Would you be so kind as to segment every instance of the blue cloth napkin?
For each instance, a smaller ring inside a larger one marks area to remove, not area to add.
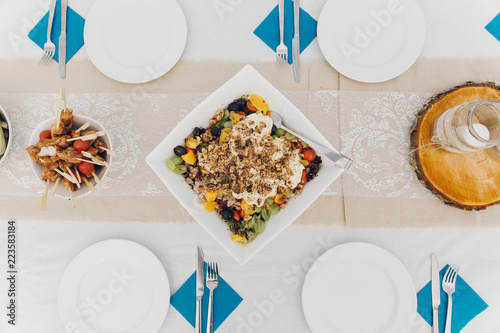
[[[68,62],[84,43],[84,38],[83,33],[85,22],[83,18],[68,6],[67,15],[67,33],[66,62]],[[49,13],[48,11],[29,33],[28,37],[42,49],[47,40],[47,30]],[[51,33],[51,41],[55,44],[56,48],[54,60],[59,63],[58,53],[59,49],[58,45],[61,28],[61,9],[60,0],[57,0]]]
[[[476,292],[458,275],[457,277],[455,293],[453,295],[452,321],[451,332],[456,333],[460,332],[472,319],[487,308],[488,306]],[[426,320],[428,324],[432,326],[432,294],[431,281],[417,294],[417,299],[418,305],[417,310],[420,315]],[[441,287],[441,302],[438,310],[439,316],[439,331],[444,333],[448,300],[448,296]],[[448,265],[440,271],[440,286],[442,281]]]
[[[237,307],[243,300],[226,282],[220,275],[219,278],[219,286],[214,290],[213,313],[213,323],[214,333],[223,322]],[[171,303],[173,307],[177,309],[180,313],[193,327],[195,326],[196,306],[196,270],[171,298]],[[202,332],[206,332],[206,327],[208,308],[209,291],[206,286],[202,301]],[[208,267],[205,262],[205,273]]]
[[[496,39],[500,41],[500,12],[495,18],[486,25],[485,29],[493,35]]]
[[[275,52],[280,42],[279,33],[279,17],[278,6],[276,6],[258,27],[254,30],[254,34],[258,36],[265,43]],[[301,9],[300,12],[300,53],[317,37],[317,21],[313,18],[305,11]],[[292,56],[292,41],[294,33],[294,29],[293,0],[284,0],[284,42],[288,49],[288,62],[290,65],[293,61]]]

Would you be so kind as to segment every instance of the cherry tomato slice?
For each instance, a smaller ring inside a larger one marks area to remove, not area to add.
[[[185,147],[186,149],[186,154],[190,152],[191,150],[195,155],[196,153],[196,149],[191,148],[187,147]]]
[[[243,111],[237,111],[237,113],[243,116],[244,116],[248,115]]]
[[[51,139],[52,135],[51,137],[51,131],[49,130],[45,130],[41,132],[40,131],[39,138],[42,139]]]
[[[87,151],[89,148],[89,146],[88,142],[84,141],[80,139],[77,139],[73,144],[73,148],[77,151]]]
[[[79,163],[78,166],[79,171],[86,175],[91,174],[94,170],[94,164],[87,162],[82,161],[82,162]]]
[[[299,185],[303,185],[307,183],[307,172],[305,168],[302,173],[302,175],[301,179],[299,183]]]
[[[252,112],[256,112],[258,110],[248,99],[246,106],[248,110]]]
[[[309,148],[305,148],[307,149],[303,149],[302,154],[304,155],[303,159],[309,162],[310,162],[314,161],[316,157],[316,153],[313,149]]]
[[[286,200],[286,197],[283,195],[278,194],[278,195],[275,196],[274,201],[275,203],[279,205],[283,204]]]
[[[291,142],[291,145],[295,148],[293,149],[298,149],[300,153],[301,151],[302,153],[303,148],[302,144],[299,142]]]
[[[237,210],[233,210],[232,213],[233,213],[233,217],[236,221],[240,221],[241,217],[239,211]]]

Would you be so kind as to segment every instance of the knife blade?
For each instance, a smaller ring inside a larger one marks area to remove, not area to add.
[[[431,277],[432,297],[433,319],[433,333],[439,333],[439,315],[438,310],[440,303],[441,283],[440,285],[439,269],[438,262],[436,256],[432,253],[431,260]]]
[[[294,0],[294,36],[292,40],[292,55],[293,65],[294,77],[296,82],[300,82],[300,36],[299,31],[300,23],[299,19],[300,11],[300,0]]]
[[[196,279],[196,306],[195,329],[195,333],[202,333],[202,297],[204,293],[205,284],[204,263],[204,256],[202,248],[198,246],[198,261]]]
[[[66,75],[66,37],[67,15],[67,10],[68,0],[61,0],[61,32],[59,38],[59,70],[61,78],[65,79]]]

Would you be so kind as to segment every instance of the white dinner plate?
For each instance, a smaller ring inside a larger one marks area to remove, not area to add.
[[[317,259],[310,269],[305,279],[302,295],[302,303],[305,316],[309,326],[314,333],[401,333],[410,332],[416,313],[417,304],[415,288],[412,280],[408,272],[398,259],[384,249],[365,243],[346,243],[330,249]]]
[[[246,65],[233,77],[194,108],[165,138],[146,158],[148,165],[154,170],[170,191],[197,222],[205,228],[209,234],[215,238],[240,264],[244,264],[301,215],[329,186],[336,179],[341,175],[344,169],[334,164],[330,159],[318,152],[322,160],[321,167],[316,177],[305,185],[301,194],[293,198],[288,205],[277,214],[272,216],[266,223],[264,232],[249,243],[244,245],[231,240],[232,233],[222,219],[217,216],[216,212],[208,213],[199,202],[199,198],[187,184],[183,176],[174,173],[168,169],[166,162],[174,156],[173,150],[176,145],[184,144],[184,138],[192,132],[193,128],[199,126],[208,127],[210,120],[218,109],[225,107],[231,102],[243,95],[255,93],[265,98],[271,110],[283,115],[285,125],[315,142],[319,143],[336,151],[328,141],[314,126],[306,116],[277,89],[250,65]]]
[[[77,255],[67,268],[62,279],[59,290],[59,311],[67,332],[94,333],[157,333],[164,321],[169,306],[170,296],[169,282],[165,270],[156,256],[145,247],[132,241],[115,239],[99,242],[87,248]]]
[[[185,18],[181,8],[175,0],[97,0],[90,10],[86,20],[84,31],[84,40],[89,57],[93,63],[103,74],[117,81],[128,83],[144,83],[158,78],[165,74],[177,63],[184,49],[187,35],[187,28]]]
[[[417,3],[413,0],[330,0],[324,5],[318,20],[317,35],[320,48],[326,59],[333,68],[343,75],[357,81],[370,83],[386,81],[398,76],[406,71],[418,58],[425,42],[425,21],[422,13]]]

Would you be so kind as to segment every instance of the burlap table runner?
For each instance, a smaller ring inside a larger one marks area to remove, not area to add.
[[[0,93],[55,93],[63,85],[71,93],[127,93],[131,99],[140,98],[142,94],[206,92],[213,92],[245,65],[244,63],[204,62],[179,62],[168,74],[153,82],[141,85],[122,84],[105,77],[89,62],[74,60],[68,64],[68,78],[64,81],[59,78],[55,63],[45,67],[37,66],[35,61],[0,61],[0,72],[3,78],[0,82]],[[284,73],[279,73],[274,63],[252,63],[274,86],[283,91],[331,90],[364,91],[439,92],[466,81],[500,81],[500,60],[429,60],[421,59],[411,69],[396,79],[381,84],[362,84],[345,78],[332,69],[326,62],[303,63],[302,82],[298,84],[294,82],[291,67]],[[425,226],[498,225],[496,217],[500,207],[491,207],[481,212],[465,212],[446,206],[436,198],[400,198],[322,195],[295,223],[345,223],[349,226],[360,227],[388,226],[392,227]],[[132,220],[145,221],[193,221],[173,196],[100,196],[95,193],[77,201],[77,208],[73,209],[69,203],[59,199],[49,201],[47,212],[38,212],[40,196],[24,197],[0,196],[0,213],[3,218],[114,221]],[[340,138],[331,143],[341,149]],[[159,136],[163,137],[168,133],[164,133]]]

